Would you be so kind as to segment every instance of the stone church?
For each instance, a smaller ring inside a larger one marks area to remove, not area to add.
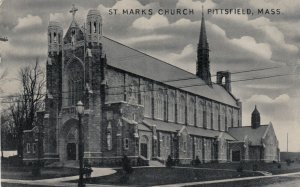
[[[65,161],[78,159],[78,118],[75,107],[78,101],[82,101],[85,109],[82,119],[84,138],[84,159],[94,165],[111,165],[118,164],[124,155],[128,156],[135,165],[139,159],[146,162],[152,160],[165,161],[169,155],[181,163],[189,163],[197,157],[204,163],[213,161],[224,162],[230,161],[238,152],[232,152],[229,148],[236,148],[230,144],[238,139],[229,133],[234,129],[242,128],[242,104],[231,92],[231,74],[227,71],[217,72],[217,79],[215,84],[211,79],[209,55],[209,47],[206,33],[204,15],[202,18],[197,53],[197,63],[196,75],[169,64],[111,39],[102,34],[102,18],[98,10],[89,10],[86,19],[86,25],[82,27],[76,20],[75,15],[77,10],[74,6],[71,11],[73,19],[65,35],[62,26],[57,22],[50,22],[48,28],[48,58],[46,67],[47,73],[47,96],[45,100],[45,111],[38,113],[38,125],[32,130],[25,133],[24,161],[36,160],[38,146],[43,150],[40,156],[45,162]],[[43,145],[37,146],[38,134],[41,130]]]

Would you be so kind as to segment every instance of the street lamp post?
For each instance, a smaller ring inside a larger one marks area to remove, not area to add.
[[[79,100],[76,106],[76,110],[78,114],[79,124],[78,122],[79,136],[79,169],[79,176],[78,187],[84,187],[85,185],[83,179],[83,159],[84,149],[83,140],[82,123],[82,115],[84,112],[84,107],[82,102],[80,101]]]

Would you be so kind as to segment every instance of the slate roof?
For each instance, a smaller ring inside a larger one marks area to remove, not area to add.
[[[240,127],[229,128],[228,133],[239,141],[244,141],[244,140],[246,136],[248,137],[250,141],[252,146],[260,146],[262,145],[262,141],[261,141],[269,125],[260,125],[259,127],[255,129],[250,126],[246,126]]]
[[[147,125],[151,126],[156,125],[156,129],[162,131],[171,132],[176,133],[176,132],[181,130],[184,125],[173,123],[156,120],[148,119],[144,119],[143,122]],[[217,131],[206,129],[201,128],[192,126],[184,126],[186,127],[188,132],[190,135],[199,136],[205,137],[216,138],[222,133],[221,131]],[[235,140],[235,138],[234,138],[226,132],[222,132],[224,133],[224,138],[228,140]]]
[[[144,131],[150,131],[151,133],[151,129],[145,125],[141,123],[138,124],[138,129]]]
[[[107,64],[115,68],[121,69],[128,72],[154,80],[159,82],[163,82],[166,84],[206,98],[210,99],[236,107],[238,107],[235,98],[220,85],[214,84],[210,87],[204,81],[193,74],[177,67],[138,51],[104,36],[102,38],[103,48],[107,58]],[[192,79],[169,82],[164,82],[167,80],[184,79],[188,78],[192,78]],[[197,86],[188,86],[190,85],[199,85]]]

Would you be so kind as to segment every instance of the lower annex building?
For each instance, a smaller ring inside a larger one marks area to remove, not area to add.
[[[24,131],[24,162],[31,162],[37,159],[38,155],[47,163],[78,159],[78,118],[75,107],[79,100],[83,102],[85,110],[82,119],[82,123],[84,135],[84,159],[94,165],[111,165],[118,164],[124,155],[128,156],[135,165],[138,159],[146,161],[151,160],[165,161],[169,155],[181,163],[189,163],[198,156],[202,163],[214,161],[222,162],[251,159],[246,156],[244,139],[236,135],[238,129],[244,132],[242,125],[242,103],[231,94],[230,72],[226,71],[217,72],[217,83],[211,82],[209,51],[203,13],[202,18],[197,54],[197,66],[196,75],[164,62],[102,35],[102,18],[98,10],[90,10],[87,15],[85,31],[77,22],[74,16],[77,10],[74,6],[71,11],[73,15],[73,19],[65,35],[61,25],[57,22],[50,22],[48,28],[48,58],[46,67],[47,73],[47,96],[45,100],[45,111],[38,113],[38,122],[36,127],[29,131]],[[260,151],[255,159],[272,161],[278,157],[264,157],[265,152]],[[42,139],[38,132],[44,132]],[[43,150],[38,152],[38,147]]]

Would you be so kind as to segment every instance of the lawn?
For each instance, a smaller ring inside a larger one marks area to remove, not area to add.
[[[189,182],[202,181],[221,179],[232,178],[252,176],[258,176],[262,174],[254,172],[243,172],[241,173],[234,171],[208,170],[204,169],[182,168],[153,168],[149,167],[147,168],[135,168],[133,172],[129,175],[125,175],[122,170],[117,170],[116,173],[111,175],[102,177],[98,177],[90,179],[89,183],[96,184],[124,185],[147,186],[154,185],[158,185]]]
[[[254,162],[247,162],[243,164],[243,169],[246,170],[253,170],[253,165],[256,164],[257,166],[256,170],[259,171],[266,171],[272,173],[273,175],[278,174],[289,173],[296,172],[300,172],[300,163],[294,162],[296,163],[292,163],[289,165],[288,166],[286,162],[281,162],[280,165],[281,167],[279,169],[278,165],[279,165],[278,163],[274,163]],[[208,168],[227,169],[231,169],[235,170],[240,164],[241,163],[209,163],[205,164],[202,164],[197,167],[202,168]]]
[[[45,179],[61,177],[78,175],[78,169],[72,168],[42,168],[41,171],[41,176],[33,176],[31,172],[31,168],[30,166],[14,167],[11,166],[7,167],[1,167],[1,178],[6,179],[11,179],[28,180],[32,180]]]

